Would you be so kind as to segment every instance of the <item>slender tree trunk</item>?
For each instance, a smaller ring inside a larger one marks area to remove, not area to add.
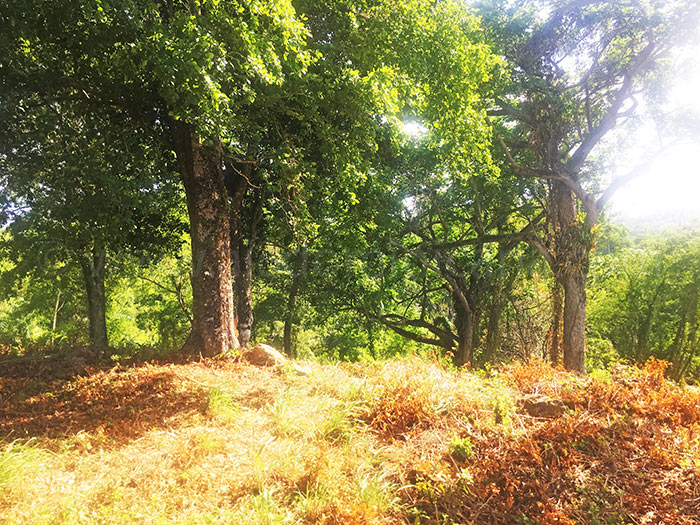
[[[227,165],[226,174],[226,186],[231,201],[229,219],[231,259],[233,263],[235,300],[236,308],[236,326],[240,345],[244,348],[248,346],[251,338],[253,322],[252,291],[253,267],[252,255],[257,237],[257,230],[263,214],[264,194],[260,188],[254,188],[252,202],[247,202],[248,190],[252,185],[250,181],[253,176],[253,162],[242,163],[241,170],[232,165]]]
[[[53,348],[55,343],[55,335],[57,324],[58,318],[58,314],[62,308],[62,303],[60,303],[61,292],[60,289],[57,292],[56,300],[53,313],[51,335],[51,348]]]
[[[253,322],[252,291],[252,281],[253,273],[251,249],[242,242],[238,242],[238,249],[233,251],[233,262],[235,286],[236,308],[236,317],[238,337],[241,347],[246,348],[250,342]]]
[[[228,201],[222,168],[222,150],[220,144],[202,145],[195,136],[191,125],[175,119],[171,120],[175,150],[180,168],[180,173],[185,189],[189,214],[193,264],[192,279],[193,306],[192,311],[192,331],[182,350],[207,357],[217,355],[239,346],[233,327],[233,299],[231,273]]]
[[[292,345],[294,323],[296,318],[296,302],[301,286],[303,271],[306,261],[306,247],[302,246],[294,256],[292,280],[287,303],[285,318],[283,337],[283,348],[285,353],[291,357],[296,357],[296,352]]]
[[[106,251],[103,249],[94,249],[92,253],[89,257],[83,257],[81,261],[82,272],[86,288],[88,306],[89,334],[90,345],[94,347],[103,348],[108,347],[108,341],[106,321],[105,267]]]

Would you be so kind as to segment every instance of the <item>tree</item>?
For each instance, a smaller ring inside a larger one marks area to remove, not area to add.
[[[639,363],[645,362],[651,356],[672,362],[672,374],[678,379],[686,377],[696,378],[698,373],[700,333],[700,245],[692,234],[669,233],[663,237],[625,235],[626,243],[596,257],[592,266],[590,317],[590,332],[592,336],[609,343],[622,358]]]
[[[14,206],[10,219],[11,243],[18,255],[15,273],[22,276],[38,267],[69,261],[82,272],[86,295],[90,345],[108,347],[106,316],[107,303],[105,285],[105,275],[108,257],[125,251],[155,254],[171,248],[178,243],[182,226],[177,187],[171,184],[174,173],[158,142],[152,135],[156,130],[142,130],[126,115],[119,112],[87,112],[82,102],[55,102],[45,105],[27,95],[19,107],[2,107],[3,128],[0,132],[0,151],[8,153],[0,158],[0,179],[5,199]],[[27,112],[26,105],[35,106]]]
[[[480,9],[496,45],[511,66],[511,79],[491,113],[498,141],[514,175],[533,181],[531,195],[541,195],[546,215],[546,226],[541,234],[529,238],[550,266],[556,282],[563,290],[563,351],[565,368],[585,371],[585,331],[586,287],[590,253],[595,243],[595,228],[601,212],[615,192],[629,180],[639,175],[650,160],[645,159],[627,175],[621,176],[605,187],[592,161],[594,151],[602,145],[610,132],[633,122],[639,116],[638,101],[661,76],[667,58],[673,49],[694,36],[700,9],[697,2],[658,2],[654,1],[612,2],[571,0],[563,2],[544,2],[540,4],[484,4]]]
[[[414,144],[406,148],[400,161],[386,172],[386,193],[377,195],[374,222],[378,226],[359,234],[370,243],[355,271],[362,272],[354,278],[340,277],[335,279],[370,285],[352,292],[352,303],[357,310],[401,335],[420,343],[437,346],[452,354],[456,365],[475,364],[475,350],[481,346],[482,323],[488,327],[486,347],[479,357],[482,362],[493,356],[498,340],[500,317],[513,282],[527,260],[526,253],[519,249],[520,242],[533,228],[539,217],[528,217],[528,207],[512,210],[520,188],[507,178],[497,178],[485,173],[456,174],[436,160],[435,154],[425,150],[426,144]],[[510,241],[497,244],[502,238]]]
[[[0,64],[3,75],[0,97],[3,106],[20,106],[27,95],[39,98],[44,105],[63,100],[85,99],[97,107],[117,107],[143,123],[144,128],[167,124],[171,135],[164,146],[175,151],[188,205],[192,243],[193,328],[186,348],[204,355],[215,355],[238,345],[233,328],[228,201],[223,172],[223,145],[236,142],[232,131],[243,124],[237,111],[243,103],[258,96],[258,87],[283,82],[286,76],[301,73],[311,59],[304,49],[306,30],[288,1],[240,3],[236,1],[191,1],[183,2],[139,0],[85,4],[61,1],[51,6],[29,0],[7,2],[0,21],[8,30],[1,36],[4,51]]]
[[[333,268],[332,279],[337,285],[339,302],[409,338],[449,350],[457,348],[455,359],[458,364],[471,362],[480,310],[486,272],[482,272],[484,245],[495,239],[475,239],[479,225],[484,235],[492,235],[503,225],[506,233],[518,225],[509,224],[510,214],[500,212],[483,224],[482,210],[475,210],[475,197],[498,171],[491,158],[488,129],[484,116],[498,62],[481,40],[476,19],[458,3],[446,2],[430,6],[415,17],[412,25],[401,26],[402,14],[415,4],[410,3],[388,9],[387,13],[400,12],[387,21],[382,13],[361,13],[368,24],[383,24],[383,39],[402,44],[390,48],[383,63],[400,65],[399,72],[411,81],[407,96],[403,101],[403,119],[421,122],[426,132],[426,145],[404,144],[380,149],[365,184],[357,189],[358,210],[339,210],[328,223],[334,231],[321,234],[329,259],[324,269]],[[513,197],[504,205],[509,211],[516,196],[509,190],[502,193]],[[333,251],[345,254],[339,261]],[[411,49],[410,53],[402,54],[398,49]],[[400,143],[402,139],[395,137],[389,142]],[[510,252],[517,242],[503,250]]]
[[[451,96],[460,89],[472,91],[476,77],[488,75],[487,48],[470,42],[475,20],[452,2],[437,6],[425,1],[410,2],[400,6],[382,1],[371,2],[362,6],[343,1],[322,4],[298,1],[295,5],[307,21],[310,32],[307,47],[319,59],[312,62],[303,76],[288,79],[283,86],[269,86],[245,108],[247,125],[237,133],[238,143],[227,152],[225,175],[233,204],[231,210],[232,257],[235,277],[237,325],[242,345],[249,341],[253,320],[251,290],[254,251],[261,242],[276,240],[262,237],[276,228],[270,221],[286,224],[288,232],[276,227],[278,233],[302,252],[316,226],[306,203],[319,202],[329,193],[327,186],[332,181],[342,206],[355,197],[355,189],[372,170],[380,144],[394,134],[399,112],[420,109],[410,99],[420,93],[424,100],[421,110],[441,112],[443,122],[451,115],[452,124],[464,129],[464,114],[455,115],[454,99],[448,98],[446,85],[453,81]],[[297,285],[291,284],[287,312],[287,347],[289,343],[294,297],[298,291],[299,272],[292,272]],[[453,59],[446,39],[455,19],[460,25],[459,37],[449,37],[460,53]],[[412,57],[417,45],[434,55],[426,65]],[[429,89],[435,89],[436,100],[428,98]]]

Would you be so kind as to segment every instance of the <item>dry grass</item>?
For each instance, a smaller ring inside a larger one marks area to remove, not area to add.
[[[508,367],[484,377],[409,359],[387,363],[326,366],[309,363],[312,373],[308,378],[287,370],[264,369],[228,361],[90,369],[62,381],[3,378],[0,405],[0,433],[8,437],[0,449],[0,522],[14,523],[472,523],[697,523],[700,507],[699,394],[664,381],[662,365],[652,362],[645,371],[618,370],[607,382],[582,378],[535,363]],[[517,396],[538,391],[563,400],[570,408],[569,413],[555,420],[539,420],[515,412]]]

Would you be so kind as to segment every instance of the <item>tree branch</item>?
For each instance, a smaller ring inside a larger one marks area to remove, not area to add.
[[[541,212],[521,230],[517,232],[502,234],[490,234],[468,239],[464,239],[456,241],[426,245],[426,248],[437,250],[444,249],[451,249],[471,245],[499,242],[522,241],[529,241],[528,237],[534,233],[534,227],[544,218],[545,213]]]
[[[566,164],[566,170],[573,177],[579,172],[583,164],[592,150],[601,140],[615,125],[617,119],[620,115],[620,111],[624,103],[630,95],[633,87],[634,79],[635,74],[647,64],[651,57],[655,47],[651,41],[637,56],[632,66],[627,70],[623,76],[622,83],[616,93],[612,103],[605,114],[599,122],[583,140],[572,156],[569,159]]]
[[[447,330],[442,329],[423,320],[411,319],[395,314],[387,314],[379,318],[382,322],[385,321],[392,323],[398,326],[410,326],[418,328],[424,328],[428,330],[441,340],[451,339],[451,340],[456,341],[456,336]]]

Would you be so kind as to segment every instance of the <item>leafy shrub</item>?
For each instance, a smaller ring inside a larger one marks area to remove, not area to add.
[[[470,438],[468,436],[463,438],[455,438],[450,442],[449,448],[450,454],[454,457],[459,461],[465,461],[473,457],[474,453],[474,448]]]
[[[602,338],[587,338],[586,366],[589,371],[598,370],[608,370],[613,366],[622,362],[622,359],[609,340]]]

